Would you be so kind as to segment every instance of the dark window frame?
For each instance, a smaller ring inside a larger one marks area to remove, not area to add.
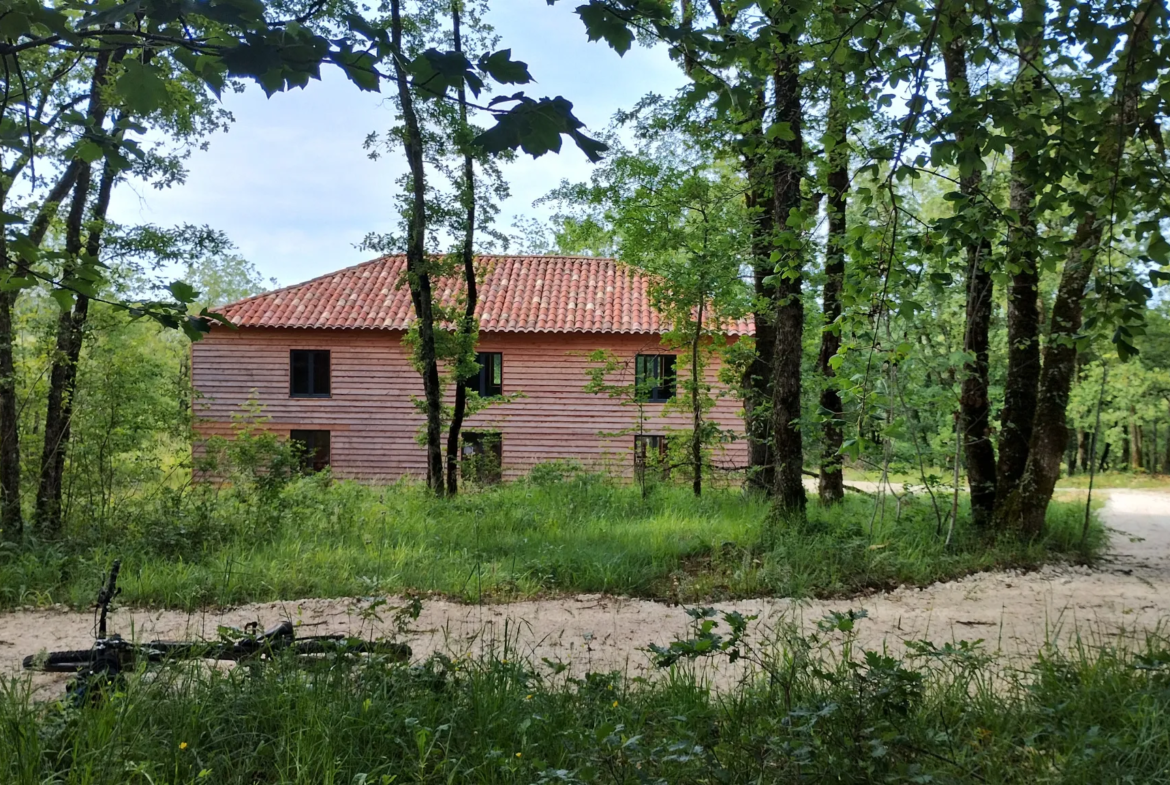
[[[332,372],[331,351],[326,349],[290,349],[289,358],[289,398],[332,398]],[[297,355],[306,355],[307,361],[307,378],[309,392],[298,392]],[[327,390],[323,392],[317,392],[318,385],[321,380],[318,374],[318,363],[323,355],[326,365],[324,377]]]
[[[635,360],[635,389],[638,400],[649,403],[666,403],[675,397],[677,389],[676,355],[666,354],[637,354]],[[649,384],[651,377],[655,383]]]
[[[301,466],[303,471],[320,472],[331,466],[331,431],[322,429],[290,429],[289,440],[298,442],[302,445]],[[324,447],[323,457],[320,450],[322,446]],[[320,444],[322,435],[324,444]]]
[[[469,388],[477,392],[481,398],[499,397],[503,395],[503,352],[476,352],[476,361],[479,366],[479,370],[476,376],[470,378],[466,383]]]

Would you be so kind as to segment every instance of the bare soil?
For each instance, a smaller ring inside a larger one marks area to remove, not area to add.
[[[1164,635],[1170,615],[1170,494],[1133,490],[1112,490],[1101,515],[1112,534],[1110,554],[1099,567],[1055,566],[1028,573],[1008,572],[986,573],[923,588],[902,588],[848,601],[799,601],[772,598],[721,603],[715,607],[759,616],[757,638],[786,621],[811,627],[828,612],[865,608],[869,617],[857,624],[861,645],[900,651],[905,640],[930,640],[937,644],[984,639],[984,648],[1010,659],[1032,657],[1044,646],[1128,645],[1150,634]],[[686,633],[690,620],[682,607],[656,602],[603,595],[583,595],[567,598],[488,605],[465,605],[443,600],[427,600],[407,639],[419,660],[436,650],[455,656],[493,650],[501,657],[543,658],[568,664],[572,673],[618,669],[637,676],[653,670],[645,649],[650,643],[665,644]],[[141,640],[215,636],[218,624],[239,627],[252,620],[268,626],[286,617],[301,625],[305,634],[347,633],[365,637],[392,634],[389,608],[379,608],[380,622],[368,617],[369,598],[357,599],[310,599],[258,604],[193,613],[123,608],[112,614],[111,630]],[[0,677],[18,672],[23,656],[47,649],[85,649],[93,643],[92,615],[54,608],[0,613]],[[37,686],[50,689],[65,677],[36,674]],[[733,670],[714,668],[711,676],[718,682],[733,677]]]

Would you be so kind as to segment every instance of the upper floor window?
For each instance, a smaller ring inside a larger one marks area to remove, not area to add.
[[[330,350],[290,350],[290,397],[331,397]]]
[[[651,402],[665,402],[674,397],[676,385],[675,355],[636,355],[635,374],[636,391],[639,399]]]
[[[502,353],[480,352],[476,354],[476,361],[480,367],[478,375],[468,380],[468,386],[484,398],[502,395]]]

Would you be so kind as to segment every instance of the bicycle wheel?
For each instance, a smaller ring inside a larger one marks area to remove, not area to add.
[[[50,652],[42,659],[39,655],[31,655],[24,658],[22,666],[26,669],[33,669],[58,673],[70,673],[83,671],[89,669],[100,659],[101,655],[93,649]]]
[[[387,657],[396,661],[408,661],[412,654],[412,648],[406,644],[387,641],[371,641],[355,638],[348,638],[341,636],[315,636],[296,639],[288,648],[297,656],[307,655],[336,654],[372,655]]]

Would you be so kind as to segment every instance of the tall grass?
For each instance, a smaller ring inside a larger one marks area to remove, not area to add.
[[[65,542],[0,551],[0,604],[62,602],[84,607],[93,600],[97,577],[114,557],[123,558],[123,601],[183,608],[293,598],[367,595],[382,592],[435,592],[470,601],[520,598],[559,593],[602,592],[690,601],[760,595],[836,596],[903,583],[922,584],[995,567],[1032,567],[1050,560],[1091,558],[1105,543],[1102,528],[1094,524],[1086,547],[1080,547],[1080,508],[1054,505],[1045,537],[1030,543],[985,543],[960,520],[952,547],[945,548],[932,507],[924,499],[880,504],[867,496],[852,496],[830,510],[811,505],[807,524],[798,527],[770,520],[766,501],[729,489],[712,489],[696,500],[686,488],[660,484],[644,498],[640,491],[590,474],[552,481],[522,481],[449,499],[433,499],[421,486],[407,483],[375,487],[317,477],[296,479],[275,489],[197,487],[154,496],[118,520],[73,523]]]
[[[1026,671],[1006,670],[969,643],[942,649],[917,644],[902,657],[853,650],[837,626],[811,638],[787,635],[747,656],[758,658],[758,676],[724,692],[708,690],[694,667],[677,665],[651,684],[614,673],[591,673],[580,679],[554,675],[503,650],[478,661],[436,657],[417,667],[327,660],[306,666],[283,659],[250,669],[169,668],[132,676],[102,703],[80,706],[34,701],[27,682],[9,681],[0,696],[0,780],[17,785],[52,782],[85,785],[124,783],[588,783],[1061,783],[1066,785],[1170,782],[1170,648],[1153,639],[1136,653],[1107,649],[1044,654]],[[826,645],[845,656],[822,657]]]

